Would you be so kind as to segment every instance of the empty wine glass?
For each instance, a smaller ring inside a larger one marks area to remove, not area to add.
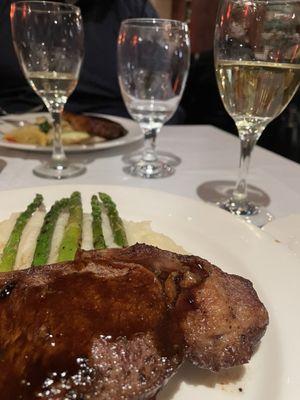
[[[52,117],[54,128],[53,147],[52,158],[50,162],[37,166],[34,170],[35,174],[42,177],[61,179],[81,174],[86,170],[82,164],[72,164],[68,162],[63,147],[61,137],[61,116],[67,99],[76,87],[83,57],[83,29],[80,9],[72,5],[60,3],[43,1],[19,1],[11,5],[11,20],[12,34],[14,47],[24,74],[34,91],[41,97]]]
[[[171,118],[178,106],[185,86],[190,60],[190,43],[187,24],[172,20],[139,18],[122,21],[118,42],[118,73],[121,92],[127,108],[130,114],[139,124],[145,136],[144,150],[139,158],[130,168],[130,174],[148,178],[155,178],[169,176],[174,172],[174,168],[159,157],[156,151],[155,140],[164,123]]]
[[[241,143],[241,149],[239,175],[232,197],[219,205],[223,208],[235,214],[245,217],[252,222],[260,226],[266,223],[271,217],[267,211],[248,201],[247,194],[247,176],[251,155],[253,148],[266,126],[284,110],[297,90],[300,82],[300,0],[224,0],[220,4],[215,33],[215,66],[219,90],[226,110],[234,120],[238,130]]]

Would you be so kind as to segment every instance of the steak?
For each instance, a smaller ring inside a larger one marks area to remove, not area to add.
[[[126,262],[132,260],[150,270],[161,282],[177,316],[179,324],[184,336],[185,348],[185,356],[197,366],[214,371],[247,363],[250,359],[268,324],[268,313],[258,297],[251,282],[239,276],[226,273],[206,260],[195,256],[180,255],[143,244],[138,244],[124,249],[107,249],[99,251],[79,251],[76,259],[95,260],[104,258]]]
[[[176,333],[177,329],[167,308],[163,289],[156,277],[142,266],[130,263],[125,264],[109,261],[100,261],[96,263],[72,262],[0,274],[0,386],[1,398],[7,400],[28,399],[99,399],[103,400],[122,399],[150,399],[174,373],[183,360],[181,336]]]
[[[106,118],[100,117],[96,117],[84,115],[79,115],[64,111],[63,114],[63,119],[70,123],[75,131],[84,131],[88,133],[93,136],[97,136],[103,138],[107,140],[111,140],[119,138],[127,134],[127,130],[120,124],[116,122]]]
[[[0,274],[0,386],[1,396],[7,400],[49,399],[53,400],[74,399],[89,400],[153,400],[156,394],[177,370],[185,358],[202,368],[217,370],[248,362],[265,330],[268,323],[268,314],[249,281],[235,275],[227,274],[200,257],[180,255],[142,244],[138,244],[124,249],[108,249],[97,251],[79,251],[74,262],[59,264]]]

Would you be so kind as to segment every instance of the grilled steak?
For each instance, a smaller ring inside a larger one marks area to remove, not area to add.
[[[69,122],[72,126],[75,131],[83,131],[87,132],[91,135],[100,137],[109,140],[116,139],[125,135],[126,135],[127,131],[123,126],[116,122],[102,117],[95,117],[84,115],[79,115],[64,111],[63,114],[63,119]]]
[[[226,274],[205,260],[194,256],[184,256],[161,250],[151,246],[138,244],[124,249],[108,249],[99,251],[77,252],[76,261],[0,274],[0,395],[7,400],[62,399],[101,400],[150,400],[176,371],[185,357],[201,367],[216,370],[247,362],[251,356],[268,323],[267,311],[259,300],[250,282],[238,276]]]
[[[104,258],[126,262],[134,261],[152,271],[162,283],[168,298],[173,303],[173,307],[184,336],[186,357],[199,367],[216,371],[221,369],[243,364],[248,362],[254,351],[257,344],[265,332],[268,322],[268,313],[256,294],[251,282],[239,276],[226,273],[202,258],[194,256],[180,255],[142,244],[138,244],[124,249],[107,249],[99,251],[78,252],[77,259],[94,260]]]
[[[141,266],[135,264],[100,261],[96,263],[82,262],[59,264],[9,273],[0,274],[0,386],[1,398],[7,400],[28,399],[99,399],[103,400],[126,399],[139,400],[151,398],[176,370],[182,361],[182,337],[176,333],[177,328],[167,308],[162,286],[152,273]]]

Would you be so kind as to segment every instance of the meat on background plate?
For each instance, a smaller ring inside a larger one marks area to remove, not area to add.
[[[107,140],[111,140],[116,139],[122,137],[126,135],[127,131],[122,125],[116,122],[106,118],[102,117],[95,117],[91,116],[74,114],[69,112],[63,111],[63,119],[67,121],[71,124],[75,131],[81,131],[89,133],[92,136],[98,136]]]

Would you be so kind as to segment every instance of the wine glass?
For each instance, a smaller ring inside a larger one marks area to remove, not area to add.
[[[188,72],[190,59],[190,43],[187,24],[179,21],[147,18],[140,18],[122,21],[118,41],[118,72],[119,82],[123,98],[129,113],[139,124],[145,136],[144,149],[139,159],[132,164],[128,172],[132,175],[147,178],[157,178],[169,176],[174,172],[174,168],[157,154],[155,143],[157,134],[161,129],[164,123],[171,118],[177,108],[184,89]]]
[[[262,226],[272,217],[267,211],[248,201],[247,196],[247,176],[251,155],[253,148],[266,126],[284,110],[297,90],[300,82],[300,0],[223,0],[220,5],[217,19],[215,35],[215,67],[219,90],[226,110],[233,119],[238,129],[241,145],[241,149],[238,179],[231,198],[219,205],[226,210],[244,217],[257,225]]]
[[[69,164],[64,151],[61,138],[61,116],[67,99],[76,87],[84,53],[82,20],[80,9],[72,5],[60,3],[43,1],[19,1],[11,5],[11,20],[12,34],[14,47],[24,74],[34,91],[41,97],[52,117],[54,130],[52,158],[50,162],[38,165],[33,171],[37,175],[41,177],[58,179],[67,178],[83,173],[86,169],[82,164]]]

